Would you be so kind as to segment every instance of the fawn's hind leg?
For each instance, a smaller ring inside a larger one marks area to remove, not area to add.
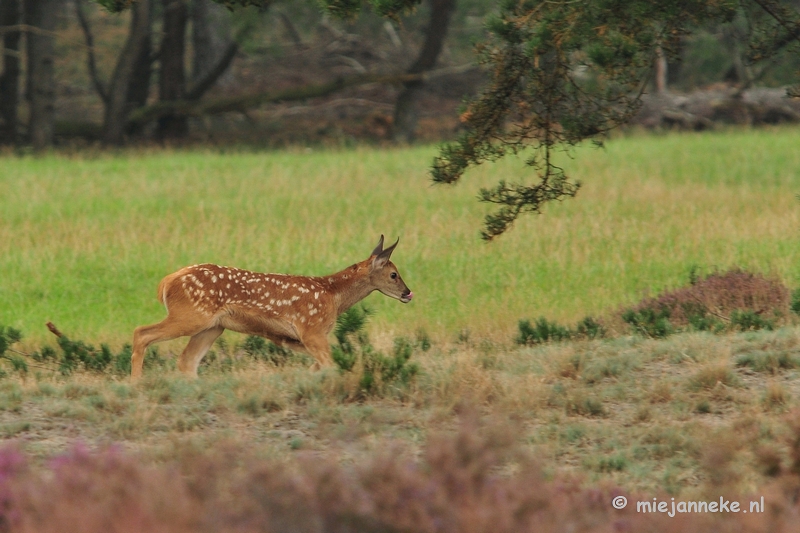
[[[178,369],[183,373],[192,377],[197,377],[197,369],[202,359],[206,354],[215,340],[221,335],[225,328],[221,326],[217,326],[200,332],[192,336],[189,342],[179,357],[178,362]]]
[[[131,378],[135,380],[141,377],[145,352],[151,344],[168,340],[183,336],[192,336],[203,330],[196,325],[187,325],[169,316],[159,323],[151,325],[138,327],[134,332],[133,341],[133,351],[131,359]]]

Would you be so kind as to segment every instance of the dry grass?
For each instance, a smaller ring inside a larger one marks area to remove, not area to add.
[[[718,336],[702,333],[676,335],[665,340],[627,338],[554,344],[521,348],[486,342],[435,345],[427,352],[417,350],[412,357],[422,371],[409,385],[392,385],[366,396],[358,392],[358,375],[334,371],[309,373],[303,358],[278,366],[253,360],[229,346],[201,370],[201,379],[188,382],[170,366],[151,369],[140,384],[132,385],[123,379],[81,372],[69,377],[30,372],[22,377],[13,373],[0,382],[0,436],[25,442],[30,453],[42,458],[67,450],[77,439],[94,446],[115,442],[152,460],[169,460],[186,443],[204,448],[231,439],[252,448],[254,454],[287,460],[302,450],[345,462],[399,442],[417,453],[434,432],[456,427],[456,415],[469,405],[477,409],[484,423],[504,421],[514,427],[514,441],[542,460],[542,466],[551,473],[579,473],[592,482],[607,480],[630,490],[694,495],[713,488],[705,454],[721,439],[734,438],[741,446],[729,452],[741,473],[728,484],[731,490],[750,491],[768,481],[775,462],[769,454],[788,457],[786,414],[796,407],[800,392],[795,368],[765,368],[761,371],[736,362],[741,352],[755,357],[800,346],[800,330],[787,328],[772,332],[755,332]],[[789,465],[783,458],[780,468],[783,472]]]

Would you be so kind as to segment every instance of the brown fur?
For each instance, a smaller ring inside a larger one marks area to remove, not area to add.
[[[137,328],[134,333],[132,364],[132,378],[141,377],[145,349],[153,343],[185,336],[192,337],[178,360],[178,369],[196,377],[198,365],[216,338],[226,329],[248,334],[261,336],[289,349],[306,351],[316,359],[318,368],[333,365],[327,338],[339,315],[376,289],[407,304],[413,296],[389,258],[397,243],[384,251],[382,235],[378,246],[368,259],[332,275],[319,277],[267,274],[211,264],[202,264],[186,267],[163,278],[158,287],[158,298],[166,307],[169,316],[160,323]]]

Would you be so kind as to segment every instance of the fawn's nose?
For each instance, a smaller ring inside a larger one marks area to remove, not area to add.
[[[401,296],[401,300],[405,303],[409,302],[413,297],[413,293],[410,289],[406,289]]]

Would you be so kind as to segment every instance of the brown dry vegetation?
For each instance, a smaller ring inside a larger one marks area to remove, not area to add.
[[[24,456],[13,447],[0,450],[0,474],[3,493],[2,526],[3,531],[44,532],[131,532],[135,531],[294,532],[354,531],[367,532],[404,531],[429,532],[616,531],[798,531],[796,495],[800,482],[796,467],[800,459],[797,445],[799,428],[795,421],[790,436],[791,471],[774,470],[775,480],[748,495],[731,491],[737,475],[730,466],[740,445],[731,437],[719,439],[703,453],[715,491],[686,500],[739,501],[743,510],[751,509],[749,502],[765,498],[765,512],[747,514],[717,513],[669,515],[637,512],[636,501],[670,501],[668,494],[638,494],[622,490],[609,483],[589,488],[576,476],[544,474],[538,461],[519,451],[513,429],[481,428],[474,411],[462,412],[458,429],[451,435],[438,433],[430,438],[416,459],[397,445],[378,450],[347,464],[302,451],[290,462],[259,457],[246,443],[232,441],[205,449],[188,446],[178,447],[173,459],[153,466],[112,447],[92,453],[80,445],[51,461],[46,468],[32,468]],[[776,449],[762,448],[759,455],[771,464],[780,463]],[[611,500],[625,494],[629,504],[623,511],[611,508]]]
[[[790,291],[779,279],[769,278],[739,269],[734,269],[726,272],[715,272],[701,279],[692,279],[689,285],[671,291],[667,291],[655,298],[645,298],[632,309],[638,312],[644,309],[668,309],[670,322],[675,326],[684,327],[690,326],[692,315],[706,315],[729,322],[734,311],[749,310],[768,319],[786,319],[790,317]]]
[[[14,531],[51,531],[68,522],[81,531],[135,530],[192,531],[490,531],[560,530],[570,523],[579,530],[606,530],[621,522],[638,531],[646,523],[656,530],[711,527],[777,530],[788,528],[795,511],[788,488],[796,487],[798,380],[800,331],[792,327],[778,330],[730,334],[686,333],[659,340],[628,337],[517,348],[469,338],[416,351],[413,356],[422,372],[407,386],[385,386],[378,394],[360,395],[358,374],[335,372],[308,373],[308,361],[298,356],[277,364],[256,361],[232,346],[218,345],[196,381],[187,381],[174,370],[174,358],[147,371],[142,382],[132,386],[126,379],[81,372],[65,377],[32,367],[25,373],[10,372],[0,383],[0,430],[4,438],[21,446],[31,466],[5,477],[5,487],[20,510]],[[744,499],[764,495],[773,512],[760,516],[689,515],[676,519],[611,510],[610,498],[623,493],[634,499]],[[93,503],[77,514],[77,501]],[[6,451],[6,463],[17,461]]]

